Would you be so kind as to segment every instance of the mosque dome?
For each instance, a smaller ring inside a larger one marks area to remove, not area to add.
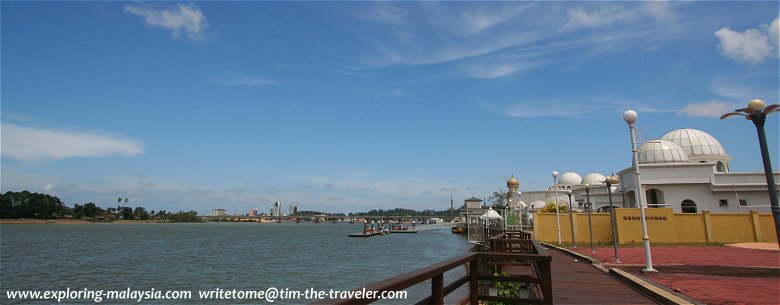
[[[641,145],[638,150],[638,162],[641,164],[652,164],[675,163],[685,163],[689,162],[688,156],[683,148],[673,142],[666,140],[652,140]]]
[[[531,202],[529,206],[530,207],[534,209],[540,209],[542,208],[547,204],[543,201],[539,200],[535,200]]]
[[[592,186],[595,185],[604,184],[604,182],[606,178],[605,176],[599,173],[588,173],[582,180],[581,184],[587,184]]]
[[[573,172],[567,172],[560,176],[560,178],[558,184],[561,186],[572,186],[580,184],[582,180],[581,176]]]
[[[507,186],[510,187],[519,187],[520,184],[518,179],[516,179],[512,174],[512,177],[508,180],[507,181]]]
[[[718,140],[709,134],[701,130],[686,128],[682,128],[667,132],[660,139],[673,142],[683,148],[688,157],[705,156],[725,156],[726,154],[724,149]]]

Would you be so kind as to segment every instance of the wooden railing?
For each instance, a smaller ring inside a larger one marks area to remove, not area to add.
[[[469,296],[460,303],[477,305],[482,301],[495,301],[516,304],[552,304],[552,288],[550,267],[551,257],[537,241],[529,239],[531,233],[523,232],[506,232],[489,240],[491,251],[465,254],[430,266],[367,285],[355,290],[378,291],[401,291],[427,280],[431,280],[430,295],[415,304],[444,304],[444,297],[464,285],[468,284]],[[509,282],[516,283],[527,290],[527,297],[512,297],[489,295],[489,287],[494,287],[497,282],[505,283]],[[340,299],[338,300],[324,300],[314,304],[370,304],[378,299]],[[444,273],[463,266],[469,271],[465,276],[452,280],[445,286]],[[404,303],[413,303],[413,300],[404,300]],[[501,275],[504,271],[507,275]]]

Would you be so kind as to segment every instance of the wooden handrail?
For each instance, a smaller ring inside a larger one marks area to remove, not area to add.
[[[481,301],[496,301],[535,304],[552,304],[552,289],[550,265],[551,257],[537,240],[512,238],[516,236],[531,236],[526,232],[507,232],[487,240],[495,247],[511,251],[503,252],[481,252],[464,254],[436,264],[367,285],[355,290],[380,291],[398,291],[406,289],[427,280],[431,279],[431,295],[416,303],[419,304],[443,304],[444,298],[453,291],[465,284],[469,284],[469,303],[476,305]],[[526,283],[531,294],[531,298],[515,298],[480,295],[479,290],[480,280],[514,282]],[[507,276],[498,276],[491,274],[479,274],[480,266],[493,266],[500,269],[500,264],[516,264],[517,260],[531,265],[531,274],[515,274]],[[468,275],[459,278],[445,286],[444,274],[448,271],[464,265],[468,265]],[[320,301],[313,304],[369,304],[377,299],[352,299],[334,300],[330,299]],[[529,245],[516,248],[511,246],[516,244]],[[520,249],[524,252],[514,252]]]

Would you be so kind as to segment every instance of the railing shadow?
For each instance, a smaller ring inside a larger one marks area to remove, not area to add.
[[[518,304],[553,304],[550,262],[551,256],[538,241],[531,239],[531,234],[522,230],[512,232],[503,232],[487,239],[490,251],[465,254],[427,267],[406,273],[359,288],[354,290],[379,291],[399,291],[407,289],[424,281],[431,280],[430,295],[415,304],[444,304],[445,297],[462,286],[468,285],[469,295],[458,303],[477,305],[482,301]],[[318,302],[314,304],[369,304],[379,299],[331,299]],[[455,279],[445,286],[445,272],[464,266],[469,272],[464,276]],[[405,300],[410,303],[415,301]]]

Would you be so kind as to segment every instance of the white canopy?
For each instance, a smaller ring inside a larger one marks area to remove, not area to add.
[[[480,219],[504,219],[498,213],[490,208],[486,213],[480,216]]]

